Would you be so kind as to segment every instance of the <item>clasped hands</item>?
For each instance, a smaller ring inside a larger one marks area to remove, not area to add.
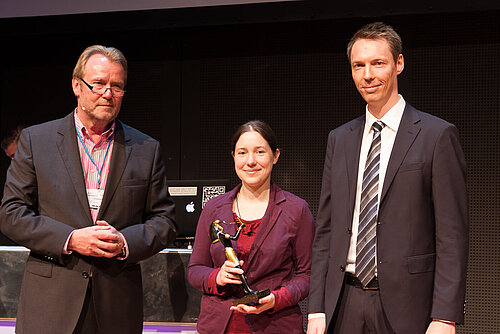
[[[217,285],[222,286],[229,284],[242,284],[241,280],[239,279],[238,275],[245,273],[241,268],[236,268],[236,264],[232,262],[227,260],[220,269],[219,273],[217,274],[216,281]],[[237,311],[242,313],[253,314],[258,314],[263,312],[274,307],[275,305],[275,297],[273,293],[265,297],[258,300],[258,304],[253,306],[242,304],[235,306],[231,306],[229,310]],[[240,266],[243,266],[243,261],[240,261]]]
[[[96,225],[74,230],[68,242],[68,251],[73,251],[86,256],[101,257],[112,258],[121,255],[125,243],[123,235],[105,221],[97,221]]]

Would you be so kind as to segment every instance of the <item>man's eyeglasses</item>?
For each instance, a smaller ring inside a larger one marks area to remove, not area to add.
[[[121,88],[117,87],[107,87],[103,85],[99,84],[89,85],[86,81],[81,78],[77,78],[80,79],[94,94],[98,95],[102,95],[105,94],[108,89],[110,90],[113,96],[119,97],[124,96],[124,95],[126,91]]]

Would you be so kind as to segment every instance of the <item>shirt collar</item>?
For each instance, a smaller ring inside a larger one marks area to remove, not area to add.
[[[77,114],[76,110],[75,108],[74,115],[75,123],[76,127],[80,132],[83,136],[87,136],[88,138],[88,132],[86,128],[80,119]],[[111,137],[114,132],[115,128],[115,121],[114,119],[111,125],[111,126],[108,130],[101,134],[101,142],[107,140]]]
[[[390,128],[393,132],[397,132],[404,110],[406,103],[402,95],[398,94],[399,98],[398,102],[379,120],[385,124],[385,128]],[[367,127],[371,128],[372,124],[378,119],[371,114],[368,109],[368,105],[367,104],[365,114],[366,112],[366,119],[365,128]]]

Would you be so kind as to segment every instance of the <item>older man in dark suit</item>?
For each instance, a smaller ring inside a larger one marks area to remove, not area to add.
[[[88,48],[82,53],[73,72],[72,87],[78,103],[76,109],[65,118],[27,128],[22,132],[15,157],[8,171],[1,212],[2,232],[31,251],[26,266],[18,308],[16,332],[20,334],[117,333],[140,333],[142,329],[142,286],[139,262],[163,249],[176,236],[176,227],[173,216],[174,206],[167,196],[165,170],[160,154],[159,143],[148,136],[116,120],[125,91],[127,63],[122,53],[114,48],[96,45]]]
[[[409,105],[398,92],[397,78],[404,68],[401,38],[391,27],[379,22],[365,26],[354,35],[347,49],[354,83],[367,105],[364,115],[332,131],[328,139],[314,247],[309,306],[308,334],[328,333],[385,333],[418,334],[455,333],[455,324],[463,322],[466,270],[468,251],[468,209],[465,179],[465,162],[455,126],[440,119],[420,111]]]

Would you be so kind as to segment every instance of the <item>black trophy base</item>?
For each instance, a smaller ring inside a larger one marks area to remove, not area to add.
[[[232,306],[236,306],[239,304],[244,304],[251,305],[256,304],[259,299],[269,295],[270,293],[270,289],[263,289],[265,290],[255,291],[246,295],[243,297],[232,302]]]

